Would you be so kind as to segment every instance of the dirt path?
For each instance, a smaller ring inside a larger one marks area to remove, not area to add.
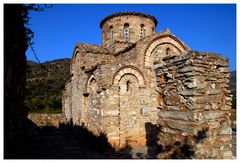
[[[128,159],[132,158],[141,159],[152,158],[156,158],[154,152],[151,152],[151,148],[147,147],[131,149],[127,148],[122,151],[118,152],[110,152],[102,150],[96,145],[86,141],[90,137],[83,136],[87,138],[84,140],[82,136],[79,136],[79,132],[76,132],[71,129],[65,128],[56,128],[52,126],[47,126],[43,127],[39,127],[28,130],[26,137],[26,142],[24,146],[20,151],[17,158],[28,159],[117,159],[115,158],[121,159],[128,158]],[[233,131],[232,148],[233,154],[236,158],[236,132]]]
[[[42,128],[36,129],[28,132],[27,144],[23,149],[23,151],[19,154],[18,158],[40,159],[75,159],[79,158],[84,159],[95,159],[108,158],[106,155],[97,151],[86,143],[80,139],[79,139],[73,135],[68,130],[53,128],[55,127],[46,127]]]

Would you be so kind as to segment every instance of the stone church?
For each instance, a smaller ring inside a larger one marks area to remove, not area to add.
[[[211,53],[203,53],[191,50],[192,49],[177,37],[168,29],[156,32],[156,27],[158,23],[157,19],[153,16],[142,13],[134,12],[119,12],[106,17],[99,23],[102,30],[102,46],[85,43],[77,43],[73,52],[70,68],[71,79],[66,84],[63,94],[63,111],[67,120],[72,122],[76,125],[81,125],[87,128],[96,135],[104,133],[113,147],[120,148],[127,146],[144,146],[153,141],[155,132],[153,128],[157,129],[157,142],[162,145],[163,151],[159,158],[167,158],[171,153],[163,148],[170,144],[186,143],[193,149],[196,155],[195,158],[231,158],[231,130],[230,123],[231,95],[229,89],[229,76],[228,59],[220,55]]]

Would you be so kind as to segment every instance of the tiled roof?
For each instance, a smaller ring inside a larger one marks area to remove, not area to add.
[[[84,52],[97,53],[95,54],[99,53],[104,54],[108,54],[109,52],[108,50],[100,46],[92,44],[84,43],[77,43],[76,48],[77,48],[82,52]]]
[[[130,15],[139,16],[152,19],[154,21],[155,25],[155,27],[158,23],[157,19],[153,16],[146,14],[138,12],[119,12],[114,14],[113,14],[106,17],[100,22],[100,26],[102,29],[103,24],[108,20],[115,17],[119,16]]]

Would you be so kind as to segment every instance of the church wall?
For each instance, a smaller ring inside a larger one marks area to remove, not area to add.
[[[66,121],[70,122],[68,121],[71,121],[72,117],[72,98],[71,100],[72,94],[72,90],[71,85],[72,87],[71,81],[68,81],[65,86],[65,90],[63,91],[62,98],[62,113],[63,113],[66,120]]]
[[[106,132],[110,142],[114,145],[112,146],[120,147],[120,137],[121,133],[119,127],[120,129],[120,121],[119,117],[120,113],[120,95],[119,84],[114,84],[114,79],[119,77],[120,79],[126,74],[132,74],[138,77],[143,76],[144,80],[142,85],[136,87],[140,90],[135,95],[139,97],[137,102],[138,106],[136,109],[127,111],[123,116],[126,117],[131,114],[138,114],[139,130],[139,136],[134,139],[139,140],[138,145],[146,145],[146,134],[145,123],[149,122],[156,125],[157,115],[156,110],[156,97],[152,96],[149,87],[150,85],[146,82],[153,79],[148,79],[148,76],[143,75],[144,69],[140,65],[143,63],[137,63],[136,58],[137,54],[133,51],[126,54],[121,55],[123,56],[118,56],[116,60],[113,64],[109,64],[100,66],[101,72],[108,72],[106,74],[102,73],[102,78],[107,84],[111,80],[110,87],[107,87],[106,94],[106,99],[104,104],[103,114],[103,118],[104,132]],[[126,145],[123,141],[121,146]],[[134,70],[137,69],[139,73]]]

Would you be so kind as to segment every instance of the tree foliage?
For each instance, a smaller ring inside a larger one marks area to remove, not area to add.
[[[37,4],[25,4],[24,6],[23,4],[22,16],[24,24],[25,32],[26,39],[27,45],[32,51],[34,55],[36,60],[37,60],[39,64],[40,62],[40,61],[35,50],[34,49],[33,44],[34,44],[33,40],[34,36],[34,32],[32,31],[30,27],[29,28],[31,18],[29,16],[29,12],[32,11],[40,12],[45,11],[45,9],[52,7],[54,5],[44,4],[43,5]]]
[[[32,61],[28,61],[27,64],[26,85],[25,94],[25,105],[29,110],[30,112],[39,113],[58,113],[62,111],[62,105],[61,100],[62,92],[65,86],[65,84],[70,78],[69,70],[70,66],[70,59],[59,59],[57,60],[51,61],[40,64]]]

